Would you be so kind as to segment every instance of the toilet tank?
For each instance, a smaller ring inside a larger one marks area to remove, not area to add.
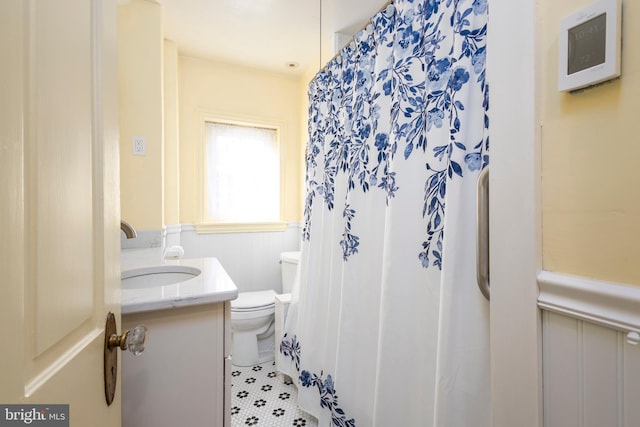
[[[293,252],[285,252],[281,253],[281,259],[282,293],[286,294],[291,292],[295,278],[295,276],[301,253],[298,251]]]

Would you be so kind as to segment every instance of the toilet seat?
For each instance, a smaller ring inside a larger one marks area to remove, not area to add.
[[[245,312],[258,311],[267,309],[268,310],[275,307],[275,300],[276,294],[274,290],[269,290],[265,291],[245,292],[239,293],[237,299],[231,301],[231,312]]]

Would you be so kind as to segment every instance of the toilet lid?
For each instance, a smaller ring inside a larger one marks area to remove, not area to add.
[[[274,290],[268,290],[266,291],[244,292],[240,292],[237,299],[231,301],[231,306],[232,310],[253,310],[274,305],[276,294]]]

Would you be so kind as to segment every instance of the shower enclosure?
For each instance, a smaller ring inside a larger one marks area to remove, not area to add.
[[[489,303],[476,284],[476,195],[478,176],[489,164],[489,104],[485,68],[488,7],[486,0],[398,0],[382,9],[350,43],[318,73],[309,86],[309,141],[306,158],[306,201],[300,269],[278,358],[278,365],[298,383],[300,406],[318,418],[321,425],[352,426],[426,425],[443,426],[490,426],[489,343]]]

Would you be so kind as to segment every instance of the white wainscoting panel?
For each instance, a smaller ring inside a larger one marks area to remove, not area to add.
[[[185,257],[216,257],[220,262],[241,292],[274,289],[277,293],[281,293],[280,252],[299,250],[301,241],[301,223],[291,223],[282,231],[231,233],[208,233],[198,234],[193,226],[189,224],[182,224],[180,242],[185,252]]]
[[[539,279],[541,291],[539,306],[543,309],[543,373],[544,395],[544,427],[640,427],[640,345],[627,342],[627,334],[640,330],[636,321],[640,308],[637,302],[640,288],[571,277],[545,272]]]

